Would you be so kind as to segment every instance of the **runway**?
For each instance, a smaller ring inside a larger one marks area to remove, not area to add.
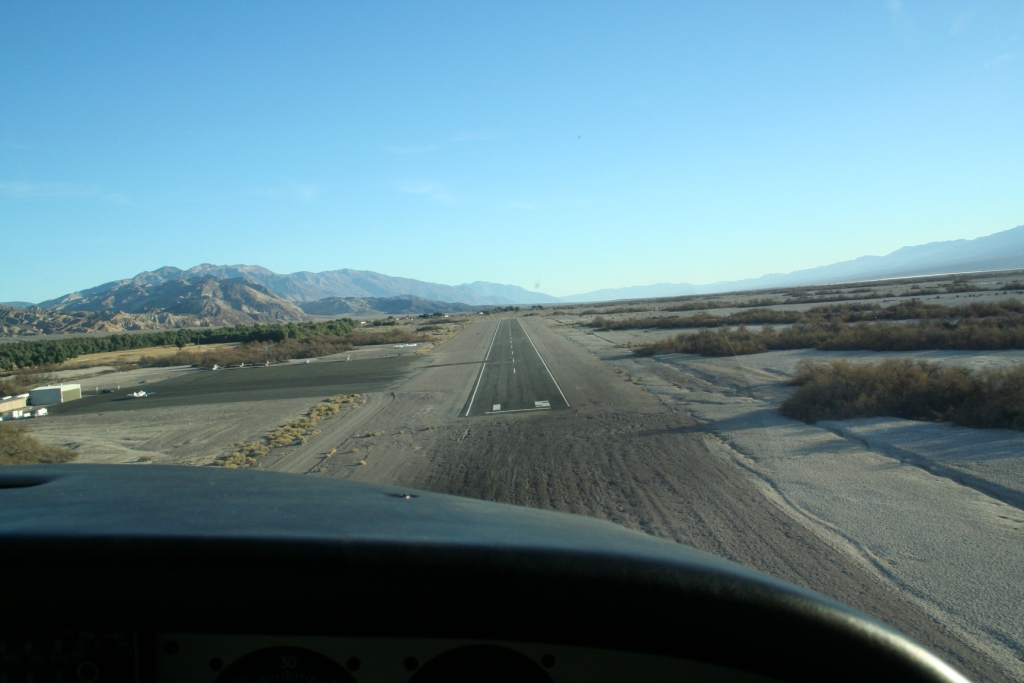
[[[505,319],[497,322],[473,391],[462,413],[466,417],[537,411],[561,410],[569,408],[569,404],[551,369],[540,353],[519,319]]]

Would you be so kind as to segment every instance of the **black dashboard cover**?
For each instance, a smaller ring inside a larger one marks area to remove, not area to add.
[[[659,654],[717,664],[792,681],[844,680],[963,681],[952,669],[893,629],[826,598],[696,550],[593,519],[412,490],[331,479],[248,470],[140,465],[11,466],[0,470],[0,571],[4,585],[0,630],[49,629],[163,631],[343,636],[464,638],[576,645]]]

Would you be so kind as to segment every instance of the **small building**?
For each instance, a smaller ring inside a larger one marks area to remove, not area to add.
[[[58,404],[73,400],[79,399],[82,397],[80,384],[61,384],[35,388],[30,392],[29,403],[34,406]]]
[[[18,396],[7,396],[0,398],[0,415],[16,410],[26,408],[28,396],[23,394]]]

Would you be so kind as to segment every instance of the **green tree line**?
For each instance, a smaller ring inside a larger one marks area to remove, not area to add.
[[[0,344],[0,370],[11,370],[17,368],[28,368],[60,363],[87,354],[175,345],[181,348],[191,345],[238,342],[262,342],[279,343],[289,339],[300,340],[316,337],[346,337],[358,327],[351,319],[343,318],[332,321],[243,325],[219,328],[194,328],[135,334],[114,334],[103,336],[34,340]]]

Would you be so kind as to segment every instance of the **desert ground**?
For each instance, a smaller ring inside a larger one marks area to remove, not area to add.
[[[306,443],[275,449],[255,461],[257,468],[390,484],[592,516],[705,550],[833,597],[894,626],[937,652],[970,677],[980,680],[1024,680],[1024,543],[1020,542],[1024,519],[1024,433],[882,418],[804,424],[781,416],[777,407],[792,389],[786,383],[800,359],[841,357],[868,362],[887,354],[787,351],[721,359],[677,354],[640,358],[628,347],[678,330],[596,332],[583,324],[595,316],[668,315],[657,301],[571,306],[460,318],[458,335],[416,348],[369,347],[347,354],[265,368],[237,368],[214,372],[185,368],[140,369],[117,373],[101,367],[67,370],[66,379],[81,382],[88,396],[30,424],[40,440],[75,447],[81,462],[208,465],[239,442],[256,440],[334,394],[359,395],[351,407],[321,421]],[[895,353],[973,367],[1006,367],[1024,362],[1024,351]],[[519,393],[542,392],[550,407],[508,410],[513,404],[493,392],[511,391],[520,377],[530,378]],[[932,294],[946,300],[1002,300],[1022,292],[992,291]],[[881,291],[883,305],[926,286],[910,282]],[[715,313],[743,309],[755,295],[724,297],[736,306]],[[565,400],[555,398],[538,362],[539,358]],[[154,395],[132,400],[126,394],[141,387]],[[498,410],[470,409],[474,399]]]

